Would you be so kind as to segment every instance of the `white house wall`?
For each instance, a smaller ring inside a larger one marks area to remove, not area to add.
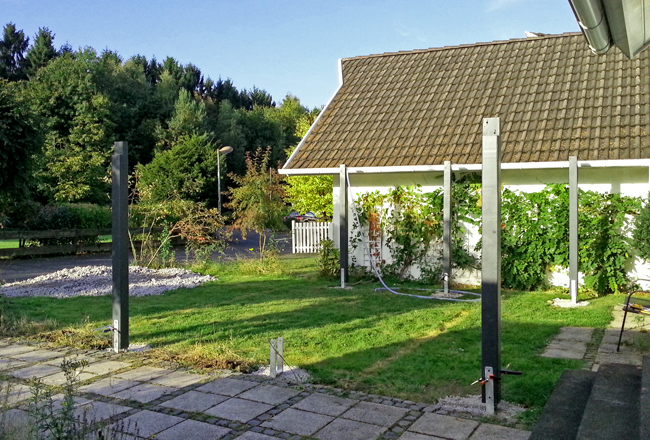
[[[647,166],[633,167],[603,168],[599,167],[579,167],[579,189],[617,193],[628,196],[646,197],[650,191],[650,171]],[[421,185],[422,193],[431,192],[443,187],[443,172],[412,172],[408,173],[349,173],[353,200],[358,200],[359,196],[365,193],[376,191],[385,194],[396,186],[406,186]],[[503,187],[524,192],[536,192],[542,190],[548,183],[568,183],[568,169],[542,169],[534,170],[528,169],[520,170],[504,169],[501,174]],[[332,236],[335,243],[338,243],[339,217],[339,177],[334,175],[334,216]],[[455,274],[454,281],[460,284],[480,285],[480,271],[461,271]],[[630,270],[631,279],[644,278],[650,279],[650,265],[637,261]],[[561,270],[548,276],[553,285],[568,286],[568,274],[566,270]],[[350,263],[362,264],[365,260],[365,246],[361,245],[354,250],[350,249]],[[354,233],[352,226],[355,220],[355,216],[350,198],[348,215],[349,223],[349,237],[352,238]],[[472,250],[479,238],[477,227],[467,227],[470,232],[469,240]],[[384,243],[381,256],[388,260],[389,252]],[[455,172],[455,177],[459,176],[461,172]]]

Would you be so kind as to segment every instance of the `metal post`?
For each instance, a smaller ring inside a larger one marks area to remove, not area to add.
[[[485,372],[487,367],[491,367],[494,375],[494,406],[500,402],[501,348],[501,319],[500,315],[501,263],[501,194],[500,171],[500,123],[499,118],[485,118],[483,122],[482,193],[482,350],[482,362],[481,375]],[[486,403],[486,390],[483,384],[483,402]]]
[[[339,236],[340,266],[341,276],[341,287],[344,288],[345,284],[348,280],[348,191],[347,170],[345,165],[340,165],[340,176],[339,181],[340,185],[339,198],[340,209],[339,207],[340,220],[339,225],[340,229]]]
[[[443,214],[443,263],[444,291],[447,293],[451,279],[452,271],[452,257],[451,253],[452,245],[451,225],[452,221],[451,204],[452,178],[451,161],[444,161],[444,175],[443,179],[444,187]]]
[[[129,245],[128,230],[128,146],[127,142],[115,142],[112,160],[112,280],[113,284],[112,293],[113,343],[113,348],[115,352],[128,349],[129,345],[129,287],[128,254]]]
[[[220,170],[220,166],[221,156],[218,150],[217,149],[218,175],[218,212],[221,216],[222,211],[221,198],[221,183]]]
[[[570,282],[569,287],[572,304],[577,304],[579,263],[578,246],[578,171],[576,155],[569,157],[569,274]]]

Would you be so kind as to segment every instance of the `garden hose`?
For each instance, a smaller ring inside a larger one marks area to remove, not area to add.
[[[481,301],[481,295],[477,293],[465,291],[453,290],[446,290],[448,292],[466,295],[478,296],[480,298],[471,299],[443,298],[439,297],[411,294],[405,293],[394,290],[400,288],[392,288],[388,287],[380,275],[369,247],[365,240],[360,240],[364,243],[364,248],[369,258],[371,268],[383,286],[383,288],[377,288],[375,291],[385,290],[396,295],[406,296],[415,298],[446,301],[461,302],[476,302]],[[345,173],[349,195],[357,223],[361,225],[360,219],[356,207],[356,202],[352,191],[348,172],[346,169]],[[431,289],[409,288],[408,290],[428,291]],[[434,289],[434,293],[446,291],[445,289]]]

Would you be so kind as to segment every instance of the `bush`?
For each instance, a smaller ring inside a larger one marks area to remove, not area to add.
[[[325,278],[338,278],[340,275],[340,253],[332,240],[329,239],[321,241],[321,247],[319,251],[318,266],[320,275]]]
[[[639,214],[636,216],[634,224],[635,228],[633,234],[633,244],[638,252],[639,257],[646,261],[650,261],[650,193],[648,198],[640,209]]]

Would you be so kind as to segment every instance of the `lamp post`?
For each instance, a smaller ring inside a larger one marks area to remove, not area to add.
[[[218,166],[218,211],[221,216],[222,209],[221,204],[221,187],[220,164],[220,154],[226,155],[232,152],[233,148],[230,146],[225,146],[217,150]]]

